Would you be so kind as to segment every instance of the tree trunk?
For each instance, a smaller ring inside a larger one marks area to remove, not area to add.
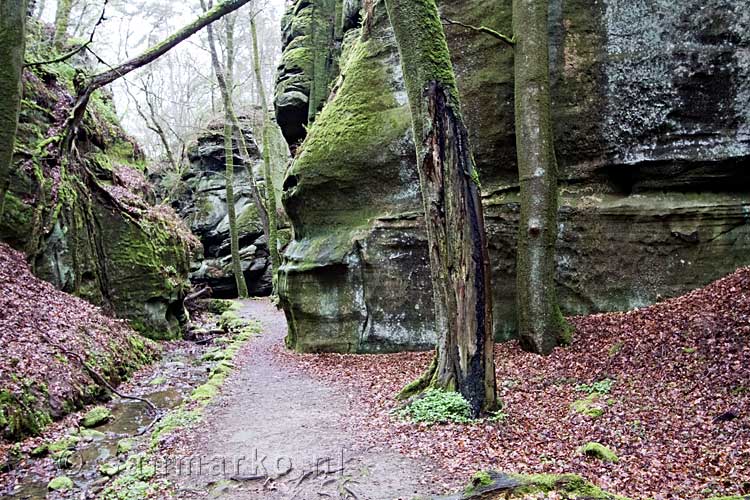
[[[57,48],[62,48],[67,38],[67,33],[72,5],[72,0],[58,0],[58,2],[55,19],[54,43]]]
[[[209,25],[207,28],[209,47],[212,63],[223,102],[228,112],[231,119],[240,149],[240,153],[243,159],[244,165],[249,177],[253,199],[263,226],[266,237],[270,242],[270,234],[269,216],[256,183],[251,160],[245,137],[238,119],[234,111],[233,104],[229,91],[229,86],[226,81],[218,56],[212,27]],[[201,0],[201,6],[206,9],[205,0]]]
[[[235,278],[239,298],[245,298],[249,296],[247,286],[242,269],[242,264],[240,256],[239,241],[234,193],[234,155],[232,102],[234,81],[233,77],[234,67],[234,19],[231,15],[225,18],[226,35],[225,60],[225,76],[226,88],[228,96],[225,102],[225,122],[224,129],[226,176],[226,196],[230,233],[230,242],[232,262],[232,267]]]
[[[22,94],[22,74],[24,62],[25,42],[25,27],[27,11],[27,2],[23,0],[0,0],[0,62],[0,119],[0,218],[3,217],[5,197],[9,184],[9,176],[12,165],[16,134]]]
[[[523,348],[536,353],[549,354],[556,345],[570,341],[570,327],[564,319],[557,303],[555,283],[555,246],[557,234],[558,191],[557,178],[557,166],[554,149],[554,141],[550,108],[550,92],[548,30],[548,4],[546,0],[513,0],[513,23],[516,43],[515,50],[515,95],[516,137],[521,203],[517,260],[517,302],[519,334]]]
[[[260,100],[262,115],[262,150],[266,188],[266,204],[268,215],[269,232],[268,243],[272,266],[273,283],[275,292],[276,272],[280,264],[280,259],[277,242],[277,216],[276,199],[271,168],[268,114],[269,113],[266,95],[262,76],[256,24],[253,16],[251,20],[251,32],[253,44],[254,72]]]
[[[435,326],[438,337],[437,362],[432,365],[429,386],[460,392],[470,404],[474,415],[494,410],[497,405],[493,350],[490,269],[478,178],[468,141],[468,133],[462,118],[454,72],[435,0],[385,0],[388,14],[395,33],[412,113],[418,167],[425,213],[435,307]]]

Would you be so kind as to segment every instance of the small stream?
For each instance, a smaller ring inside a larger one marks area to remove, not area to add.
[[[124,463],[126,456],[117,456],[118,441],[135,437],[152,423],[154,416],[145,403],[116,397],[106,405],[112,411],[112,418],[105,424],[92,430],[99,432],[83,432],[70,461],[73,465],[69,468],[60,468],[49,458],[26,458],[17,469],[9,473],[15,476],[16,485],[12,491],[0,491],[0,500],[15,499],[75,498],[80,499],[95,498],[108,480],[99,470],[99,465],[111,463]],[[161,360],[145,369],[148,374],[134,387],[129,389],[129,393],[149,400],[163,411],[174,409],[190,396],[193,389],[206,381],[211,362],[201,360],[202,355],[211,348],[187,342],[166,345]],[[75,483],[75,489],[67,494],[48,492],[47,486],[50,479],[62,475],[69,477]],[[79,429],[71,428],[67,434],[75,434]]]

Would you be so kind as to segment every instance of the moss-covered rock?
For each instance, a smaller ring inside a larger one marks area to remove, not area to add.
[[[561,178],[557,274],[561,306],[565,315],[632,309],[697,288],[750,262],[750,233],[746,162],[750,154],[750,142],[742,133],[750,124],[748,92],[741,92],[750,70],[747,60],[737,56],[750,37],[739,20],[726,14],[737,8],[735,0],[686,1],[675,10],[661,5],[637,5],[619,0],[607,3],[553,0],[550,4],[551,58],[556,146]],[[311,127],[285,182],[285,204],[292,221],[295,237],[288,248],[279,287],[291,330],[290,345],[301,350],[365,351],[403,349],[429,343],[432,305],[428,265],[411,139],[396,133],[401,124],[385,121],[383,107],[370,104],[387,102],[391,118],[407,110],[398,60],[391,33],[382,22],[383,4],[375,1],[359,36],[355,28],[344,34],[339,79],[325,108]],[[493,274],[494,328],[497,340],[515,336],[515,262],[519,209],[514,129],[512,48],[490,35],[453,24],[446,29],[472,146],[481,177]],[[444,17],[510,34],[511,1],[445,0],[439,3]],[[694,16],[721,20],[696,28],[686,21]],[[357,71],[365,50],[368,71]],[[357,116],[362,127],[349,127],[348,118]],[[377,137],[378,151],[371,149],[370,137]],[[698,102],[694,111],[679,103]],[[295,10],[286,19],[291,27]],[[729,118],[718,117],[720,108]]]
[[[112,417],[111,411],[105,407],[99,406],[88,411],[82,418],[80,422],[81,425],[86,428],[92,428],[100,426],[109,421]]]
[[[110,96],[102,90],[92,96],[82,127],[82,132],[75,142],[77,155],[61,154],[63,127],[71,103],[74,72],[67,64],[52,64],[27,69],[24,74],[24,99],[20,116],[19,132],[5,212],[0,221],[0,240],[26,253],[33,265],[35,274],[64,291],[73,293],[130,320],[142,332],[155,338],[176,338],[181,334],[179,326],[190,261],[195,242],[179,219],[167,208],[153,206],[153,191],[143,176],[144,157],[134,140],[126,135],[117,121]],[[45,43],[34,43],[26,59],[49,59]],[[43,29],[33,21],[29,21],[33,36],[43,37]]]
[[[597,442],[590,442],[578,448],[578,453],[601,460],[605,462],[617,463],[619,460],[618,456],[609,448]]]
[[[48,490],[53,491],[68,491],[73,489],[74,485],[73,481],[69,478],[65,476],[60,476],[53,479],[49,482],[47,486]]]

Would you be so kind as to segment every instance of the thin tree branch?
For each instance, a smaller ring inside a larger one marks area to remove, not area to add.
[[[487,34],[502,41],[511,46],[515,46],[515,36],[511,38],[497,31],[487,27],[483,26],[478,27],[448,18],[443,16],[441,19],[444,24],[449,25],[453,25],[458,26],[469,29],[479,32]]]
[[[65,54],[57,58],[48,61],[30,62],[25,63],[24,67],[28,68],[32,67],[63,62],[88,48],[93,42],[97,28],[106,20],[105,16],[107,4],[109,0],[104,0],[101,15],[91,31],[89,38],[85,43]]]

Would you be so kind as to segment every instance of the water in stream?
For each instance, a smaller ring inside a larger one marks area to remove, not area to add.
[[[0,500],[15,499],[77,498],[81,499],[94,498],[108,480],[99,470],[101,464],[124,462],[125,458],[116,454],[119,440],[135,437],[152,423],[154,416],[146,404],[138,401],[116,398],[106,405],[112,411],[112,418],[105,424],[96,428],[101,434],[95,433],[81,438],[70,460],[72,467],[63,469],[55,466],[50,458],[30,458],[23,460],[17,469],[8,473],[14,476],[14,486],[9,490],[0,490]],[[146,369],[150,375],[138,385],[130,390],[131,394],[146,398],[162,410],[174,409],[188,397],[193,389],[206,381],[210,362],[201,361],[201,356],[209,349],[192,343],[182,342],[166,346],[161,360]],[[48,492],[47,485],[50,479],[62,475],[69,477],[75,483],[75,490],[65,495]],[[70,433],[75,433],[77,429],[70,429]]]

